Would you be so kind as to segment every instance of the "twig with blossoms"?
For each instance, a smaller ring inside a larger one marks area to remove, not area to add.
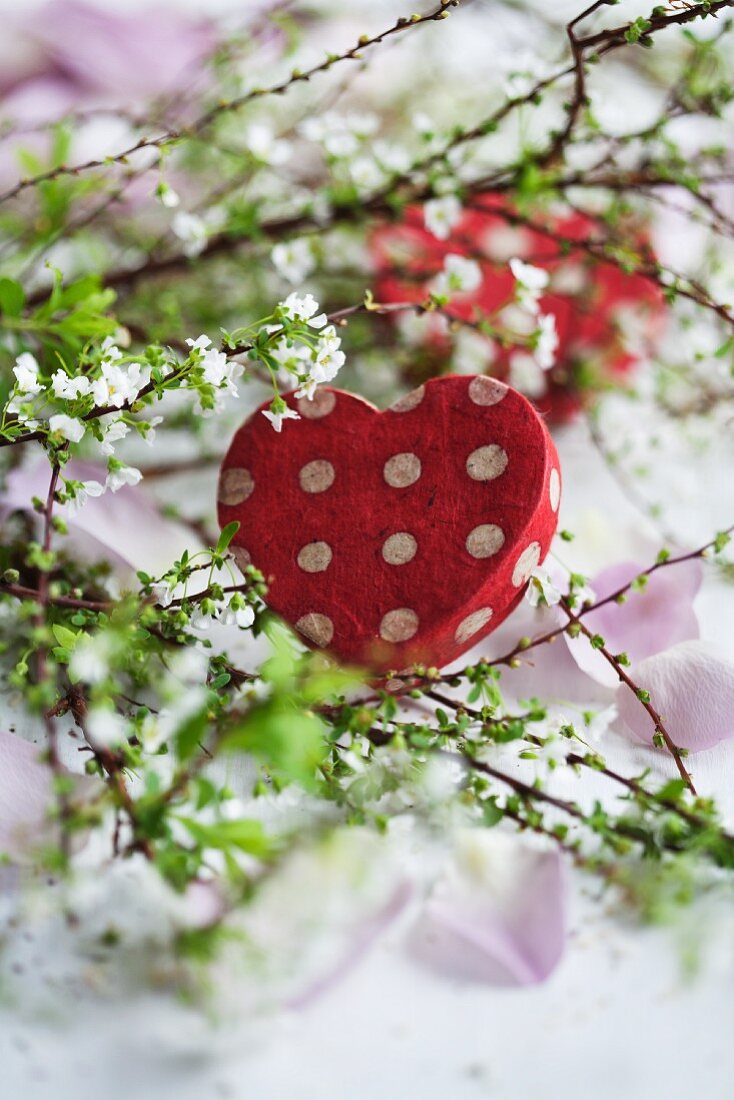
[[[168,130],[155,138],[143,137],[122,151],[104,158],[95,158],[76,165],[62,165],[23,179],[0,194],[0,205],[30,189],[65,176],[79,176],[88,172],[115,164],[125,164],[136,154],[147,149],[162,150],[174,144],[200,137],[214,121],[224,114],[237,111],[249,103],[268,96],[285,94],[291,87],[310,80],[319,73],[328,71],[335,65],[346,60],[360,60],[364,50],[381,43],[392,36],[428,23],[440,21],[448,17],[451,9],[459,6],[460,0],[440,0],[439,4],[426,14],[399,18],[393,26],[374,35],[362,35],[356,44],[340,54],[328,54],[326,60],[304,71],[295,70],[288,78],[265,88],[255,88],[240,97],[218,103],[189,124],[180,128]]]

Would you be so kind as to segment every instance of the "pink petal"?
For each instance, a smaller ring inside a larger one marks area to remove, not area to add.
[[[683,642],[634,666],[632,676],[636,684],[650,693],[652,704],[661,716],[674,744],[693,753],[710,748],[734,735],[734,660],[723,650],[710,643],[696,640]],[[617,690],[617,706],[628,732],[639,741],[651,744],[655,724],[636,696],[623,684]]]
[[[565,887],[561,860],[558,851],[539,849],[526,840],[498,832],[471,830],[462,835],[456,859],[436,886],[412,935],[411,952],[419,960],[448,977],[503,986],[524,986],[540,983],[549,977],[559,963],[565,947]]]
[[[583,617],[588,628],[605,639],[606,648],[613,653],[625,652],[635,664],[680,642],[699,638],[699,623],[692,605],[701,585],[703,571],[700,560],[693,560],[664,567],[653,573],[642,591],[630,591],[624,604],[611,603]],[[567,644],[574,659],[582,670],[599,682],[608,686],[616,686],[618,679],[609,663],[581,636],[575,639],[567,638]],[[641,573],[644,567],[634,562],[622,562],[604,570],[589,582],[598,601],[617,591]]]
[[[38,847],[49,843],[54,827],[49,821],[48,814],[53,805],[53,778],[51,768],[39,759],[43,750],[42,746],[34,744],[12,734],[0,731],[0,855],[5,855],[18,862],[22,862]],[[100,781],[93,777],[73,773],[63,768],[64,775],[72,775],[74,786],[72,797],[76,800],[93,798],[100,787]],[[15,881],[15,877],[10,874],[0,876],[0,893],[7,884]],[[85,834],[76,834],[75,849],[82,846],[85,841]]]
[[[39,762],[39,747],[9,733],[0,732],[0,853],[17,858],[43,840],[47,828],[46,815],[52,799],[51,772],[48,766]]]
[[[120,98],[132,97],[136,100],[185,87],[196,73],[194,67],[213,48],[215,40],[211,24],[153,6],[137,13],[103,11],[99,6],[72,0],[54,0],[35,12],[29,29],[38,46],[44,51],[47,68],[61,72],[77,85],[79,100],[94,94]]]
[[[86,560],[107,560],[125,577],[139,569],[154,575],[162,573],[187,549],[194,552],[202,547],[198,538],[182,525],[164,518],[142,488],[125,486],[116,493],[107,492],[101,497],[91,498],[75,513],[66,506],[59,506],[55,511],[66,519],[70,532],[63,542]],[[49,464],[42,460],[13,469],[7,477],[5,489],[0,495],[0,521],[16,509],[32,513],[30,502],[33,495],[45,499],[49,481]],[[63,469],[67,478],[85,481],[94,480],[105,483],[106,468],[80,461],[72,461]]]

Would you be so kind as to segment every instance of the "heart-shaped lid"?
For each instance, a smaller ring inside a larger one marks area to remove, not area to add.
[[[561,485],[556,449],[540,416],[521,394],[488,377],[448,377],[431,380],[383,412],[353,394],[321,386],[312,400],[287,395],[286,402],[302,419],[288,422],[278,435],[259,409],[239,429],[221,467],[218,494],[220,525],[240,522],[231,547],[238,565],[255,564],[268,579],[267,603],[312,646],[326,649],[342,660],[379,671],[404,670],[416,664],[440,667],[454,660],[497,626],[518,603],[533,569],[546,557],[556,527]]]

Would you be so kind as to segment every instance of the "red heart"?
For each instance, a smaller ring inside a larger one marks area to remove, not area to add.
[[[519,602],[531,570],[544,559],[555,531],[560,493],[559,457],[542,420],[524,397],[492,378],[464,376],[433,379],[382,413],[359,396],[322,386],[311,401],[290,395],[285,400],[303,419],[285,422],[283,435],[276,435],[259,408],[238,431],[222,466],[218,491],[220,524],[241,523],[231,548],[239,565],[254,564],[269,578],[268,604],[313,645],[326,648],[342,660],[378,670],[402,670],[416,663],[439,667],[448,664],[496,627]]]
[[[503,196],[490,193],[476,196],[445,240],[439,240],[426,229],[424,209],[418,205],[407,208],[400,222],[378,226],[369,240],[378,271],[376,293],[380,302],[422,302],[428,297],[430,281],[440,272],[448,255],[458,254],[478,261],[482,280],[478,289],[453,295],[445,308],[449,314],[465,321],[475,321],[478,311],[485,316],[495,315],[513,296],[515,279],[506,261],[514,255],[549,273],[551,283],[540,299],[541,313],[554,315],[559,342],[556,365],[542,374],[542,391],[534,396],[534,403],[547,418],[557,422],[572,419],[589,395],[589,381],[622,381],[638,362],[621,337],[624,312],[633,309],[648,343],[662,332],[665,302],[658,286],[646,276],[624,271],[585,252],[582,245],[599,238],[602,226],[597,220],[577,212],[546,217],[547,230],[526,227]],[[428,353],[440,362],[448,358],[453,343],[437,315],[426,314],[425,342]],[[506,379],[515,353],[527,354],[522,347],[495,348],[491,373]],[[628,229],[633,244],[642,256],[652,256],[647,234],[638,227]],[[563,242],[579,241],[579,249],[564,247]]]

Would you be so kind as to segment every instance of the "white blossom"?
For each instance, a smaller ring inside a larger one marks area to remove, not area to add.
[[[276,138],[272,130],[266,123],[253,123],[246,132],[245,141],[247,146],[256,158],[264,163],[276,166],[284,164],[290,157],[292,148],[288,141]]]
[[[313,116],[305,120],[299,127],[299,132],[308,140],[322,144],[327,152],[336,159],[352,156],[358,149],[360,140],[375,132],[380,122],[376,116],[365,113],[352,113],[344,117],[333,111],[328,111],[318,116]]]
[[[170,209],[178,207],[180,203],[180,198],[176,191],[171,187],[165,181],[161,181],[156,188],[155,195],[163,206]]]
[[[537,340],[534,351],[535,360],[543,370],[548,370],[553,367],[556,359],[556,354],[559,344],[559,340],[556,328],[556,317],[552,314],[539,315],[539,324]]]
[[[283,420],[292,419],[300,419],[299,415],[293,408],[288,407],[279,411],[264,410],[263,414],[272,424],[275,431],[279,433],[282,431]]]
[[[81,483],[81,488],[77,488],[74,499],[70,501],[69,507],[73,513],[78,512],[86,503],[89,498],[94,498],[99,497],[105,493],[105,486],[95,480],[89,480]]]
[[[179,685],[169,704],[156,715],[150,714],[145,720],[141,729],[141,738],[144,748],[149,752],[157,752],[161,746],[170,740],[187,720],[202,710],[209,696],[203,683],[187,687],[182,691]],[[206,674],[206,665],[202,674],[202,679]]]
[[[217,621],[217,610],[215,606],[210,610],[204,608],[201,604],[197,604],[191,615],[190,624],[193,629],[201,631],[208,631]],[[207,602],[211,605],[211,600]]]
[[[172,221],[172,229],[174,233],[183,243],[183,251],[187,256],[192,257],[199,255],[205,248],[207,240],[207,229],[201,218],[194,214],[184,211],[178,211]]]
[[[310,372],[310,377],[318,383],[332,381],[345,362],[345,354],[336,347],[323,346],[319,352]],[[340,341],[333,342],[338,345]]]
[[[236,626],[243,629],[251,626],[255,618],[255,613],[253,608],[249,605],[239,608],[233,608],[226,604],[221,607],[219,614],[219,621],[225,626]]]
[[[469,375],[482,374],[495,360],[497,351],[495,342],[488,336],[480,332],[475,331],[470,328],[462,328],[456,335],[454,346],[452,364],[454,370],[458,373]]]
[[[113,416],[100,422],[103,429],[104,439],[100,448],[103,454],[111,456],[114,452],[113,444],[126,437],[132,428],[120,417]]]
[[[385,175],[383,170],[373,157],[365,155],[354,158],[350,163],[349,170],[353,182],[360,190],[373,190],[383,183]]]
[[[455,194],[448,194],[441,197],[430,200],[424,205],[424,216],[426,229],[435,237],[441,240],[446,240],[449,236],[451,231],[460,221],[462,214],[461,203]]]
[[[122,353],[119,347],[116,346],[114,337],[109,336],[104,339],[101,347],[102,353],[101,362],[111,362],[116,361],[122,358]]]
[[[535,398],[543,396],[547,391],[547,381],[545,373],[532,355],[526,352],[515,352],[510,359],[509,380],[510,385],[528,397]]]
[[[423,112],[416,112],[412,117],[411,122],[414,129],[424,138],[433,136],[435,132],[436,128],[434,121],[428,115]]]
[[[306,345],[282,339],[270,349],[271,356],[281,366],[299,369],[308,361],[312,359],[312,349]]]
[[[377,132],[380,127],[380,119],[375,113],[363,111],[361,112],[352,111],[345,116],[344,121],[346,128],[360,137],[364,138],[368,137]]]
[[[204,354],[200,362],[204,378],[209,383],[215,386],[220,386],[227,376],[229,362],[225,353],[215,348],[210,348]]]
[[[276,270],[281,276],[293,285],[301,284],[314,270],[315,264],[312,247],[310,241],[304,238],[300,238],[276,244],[271,253],[271,259]]]
[[[318,379],[309,374],[301,383],[295,394],[296,397],[312,400],[319,384]]]
[[[561,591],[555,584],[550,574],[546,569],[538,567],[531,572],[525,598],[531,606],[536,608],[543,605],[554,606],[561,602]]]
[[[514,256],[509,262],[510,269],[516,281],[516,295],[518,303],[524,308],[533,313],[538,313],[538,301],[544,289],[549,285],[549,273],[543,269],[527,263]]]
[[[330,381],[334,378],[345,362],[345,356],[341,350],[341,339],[337,337],[335,327],[331,325],[323,329],[320,335],[316,356],[310,366],[307,376],[302,380],[300,388],[296,391],[296,396],[312,399],[316,388],[319,384]]]
[[[86,430],[86,426],[82,421],[64,414],[56,414],[49,419],[49,427],[51,432],[59,434],[65,439],[71,442],[78,443],[83,437]]]
[[[279,306],[287,319],[306,321],[310,326],[318,329],[324,326],[328,320],[325,314],[318,314],[319,304],[310,292],[303,296],[299,296],[296,292],[292,292]]]
[[[447,297],[454,293],[462,293],[476,291],[482,285],[482,271],[480,265],[474,260],[458,254],[450,253],[445,258],[443,271],[432,281],[431,288],[433,293],[443,297]]]
[[[140,470],[133,467],[123,465],[108,472],[106,487],[114,493],[125,486],[133,486],[139,483],[142,479],[142,474]]]
[[[617,707],[613,704],[600,711],[594,713],[592,717],[585,716],[585,730],[583,739],[585,743],[589,743],[593,746],[599,746],[603,742],[604,738],[613,722],[617,719],[618,715]]]
[[[156,429],[164,420],[163,416],[154,416],[147,424],[147,428],[144,432],[144,439],[147,445],[151,447],[154,442],[156,437]],[[141,423],[137,426],[141,427]]]
[[[98,707],[89,710],[85,724],[85,732],[91,745],[98,749],[104,749],[116,747],[125,739],[127,731],[127,723],[123,716],[110,709]]]
[[[51,384],[54,395],[58,398],[68,399],[72,400],[89,393],[91,388],[91,382],[87,377],[83,376],[70,377],[64,370],[60,369],[52,374]]]
[[[90,637],[86,635],[77,643],[72,652],[69,661],[69,671],[73,682],[82,681],[89,684],[99,683],[106,679],[109,671],[109,647],[105,645],[103,636]]]
[[[211,341],[207,336],[202,335],[194,341],[190,339],[186,341],[192,349],[192,354],[196,351],[195,361],[201,368],[205,382],[214,387],[225,391],[236,397],[238,393],[235,383],[244,373],[244,368],[241,364],[229,359],[224,352],[211,346]],[[197,408],[201,415],[209,416],[223,407],[221,399],[215,396],[215,409],[202,408],[200,398],[201,394],[197,396],[198,401]]]
[[[201,351],[202,352],[210,346],[212,342],[210,338],[205,334],[201,334],[197,339],[186,338],[186,343],[192,350]]]
[[[175,585],[164,579],[151,585],[152,590],[156,597],[156,601],[159,606],[163,608],[169,607],[173,600]]]
[[[17,357],[13,372],[16,378],[16,388],[22,394],[33,395],[42,392],[44,387],[42,382],[39,378],[39,365],[32,353],[24,352]]]
[[[150,382],[150,368],[134,362],[126,366],[118,366],[113,362],[103,362],[101,368],[102,374],[100,378],[94,380],[91,387],[95,402],[99,406],[111,405],[117,409],[134,402],[140,391]]]
[[[376,141],[372,147],[376,159],[378,163],[394,173],[404,173],[410,168],[411,159],[406,149],[400,145],[383,141]]]

